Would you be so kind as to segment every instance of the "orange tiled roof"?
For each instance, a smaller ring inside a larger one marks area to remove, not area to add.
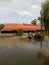
[[[16,30],[22,28],[24,30],[41,30],[41,26],[30,24],[4,24],[4,26],[3,30]],[[42,30],[44,30],[44,27],[42,27]]]

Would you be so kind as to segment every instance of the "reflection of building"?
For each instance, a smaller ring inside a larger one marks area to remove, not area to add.
[[[41,29],[41,26],[37,25],[29,24],[4,24],[4,28],[2,29],[1,33],[16,33],[18,29],[23,29],[25,31],[23,32],[28,32],[28,31],[32,32],[39,31],[40,33]],[[42,31],[44,31],[44,27],[42,27]]]

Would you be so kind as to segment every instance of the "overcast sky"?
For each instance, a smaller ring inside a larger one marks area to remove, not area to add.
[[[43,0],[0,0],[0,23],[30,23],[32,19],[37,18],[39,15],[40,17],[40,13],[41,5],[42,1],[45,1]]]

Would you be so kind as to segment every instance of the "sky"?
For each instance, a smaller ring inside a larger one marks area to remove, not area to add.
[[[38,17],[39,15],[40,17],[41,4],[44,0],[0,0],[0,23],[31,23],[31,19],[32,20]]]

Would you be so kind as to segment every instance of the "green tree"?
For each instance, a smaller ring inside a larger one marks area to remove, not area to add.
[[[24,34],[24,30],[22,29],[18,29],[17,31],[17,35],[22,36]]]
[[[41,17],[38,17],[38,19],[41,23]]]
[[[4,24],[0,24],[0,31],[4,28]]]
[[[36,19],[35,19],[31,21],[31,25],[32,24],[36,25],[37,21]]]
[[[41,8],[41,13],[40,11],[41,15],[41,23],[44,23],[45,29],[47,31],[49,31],[49,0],[45,0],[45,1],[46,2],[42,3]]]

